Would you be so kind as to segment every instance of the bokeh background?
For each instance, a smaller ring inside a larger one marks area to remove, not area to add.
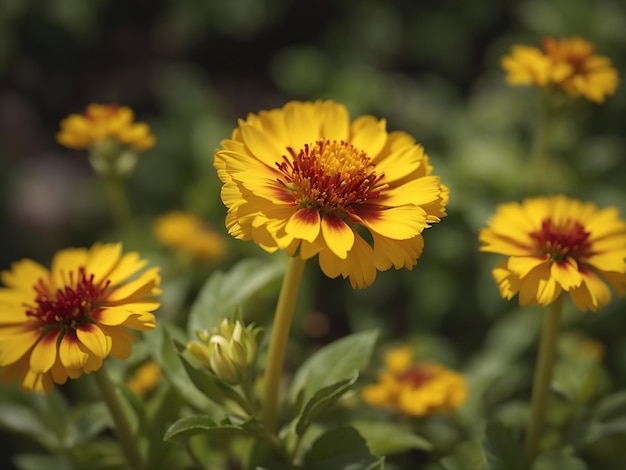
[[[507,87],[498,61],[513,43],[539,45],[543,35],[580,36],[594,43],[599,53],[610,57],[622,76],[626,73],[626,3],[620,0],[386,0],[314,0],[306,2],[282,0],[48,0],[0,0],[0,269],[25,256],[46,264],[57,249],[113,239],[106,197],[83,152],[62,148],[53,139],[61,119],[93,102],[131,105],[139,119],[149,123],[158,140],[156,147],[142,155],[135,173],[126,181],[135,215],[132,229],[123,236],[126,245],[155,260],[168,260],[150,232],[154,218],[173,208],[197,213],[226,237],[218,180],[213,167],[213,151],[247,113],[280,106],[292,99],[333,99],[347,105],[353,117],[367,113],[386,118],[389,130],[406,130],[425,146],[437,173],[452,190],[447,219],[425,232],[426,250],[415,269],[381,273],[372,287],[354,292],[347,281],[325,279],[315,263],[310,263],[299,321],[295,324],[294,364],[311,349],[353,330],[380,328],[381,342],[408,341],[425,357],[433,357],[472,375],[477,391],[489,388],[486,409],[491,413],[509,413],[497,405],[513,398],[527,399],[538,321],[500,298],[490,273],[496,259],[478,252],[477,234],[498,203],[526,196],[522,182],[539,108],[536,89]],[[618,207],[626,217],[626,87],[622,85],[602,106],[581,101],[558,121],[553,138],[548,191]],[[605,350],[604,360],[610,389],[626,388],[625,301],[616,301],[599,314],[567,312],[564,329],[598,340]],[[228,239],[229,256],[185,283],[166,283],[163,315],[176,316],[188,306],[205,277],[214,269],[226,269],[241,257],[266,255],[255,245]],[[507,378],[496,376],[507,369]]]

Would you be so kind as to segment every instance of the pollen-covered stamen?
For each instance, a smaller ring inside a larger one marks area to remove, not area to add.
[[[90,314],[97,307],[111,281],[108,281],[101,286],[94,285],[94,274],[87,276],[85,269],[81,267],[78,271],[76,281],[74,278],[75,272],[70,272],[68,285],[53,294],[49,292],[49,287],[42,278],[34,287],[36,294],[35,302],[36,306],[27,310],[27,315],[34,316],[47,325],[54,325],[74,328],[80,324],[91,321]]]
[[[589,234],[580,222],[567,219],[564,223],[557,225],[553,223],[552,219],[547,218],[542,221],[542,229],[530,234],[532,240],[535,240],[537,248],[542,256],[549,255],[551,261],[561,261],[567,257],[573,257],[578,261],[590,255],[590,251],[591,245],[588,240]]]
[[[303,208],[313,208],[323,213],[343,213],[351,204],[358,204],[377,197],[385,186],[380,183],[382,175],[376,175],[375,166],[366,153],[343,141],[321,139],[311,146],[307,145],[297,153],[291,147],[288,150],[292,158],[283,157],[283,162],[275,163],[284,176],[277,181],[286,188],[296,204]]]
[[[409,384],[413,387],[416,388],[427,382],[433,378],[433,375],[431,371],[424,367],[417,366],[403,373],[398,375],[399,381],[405,384]]]

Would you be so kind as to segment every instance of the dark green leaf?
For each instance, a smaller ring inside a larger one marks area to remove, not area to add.
[[[39,454],[21,454],[12,458],[17,469],[22,470],[74,470],[74,466],[70,460],[63,456]]]
[[[532,467],[532,470],[586,470],[587,468],[586,464],[580,459],[575,456],[571,447],[569,447],[543,453],[537,457]]]
[[[216,423],[211,416],[203,415],[195,415],[182,418],[173,423],[167,430],[164,436],[164,440],[168,441],[177,442],[199,434],[231,434],[244,436],[261,437],[265,436],[265,429],[254,419],[249,420],[240,424],[220,423]]]
[[[422,437],[415,434],[409,426],[403,425],[398,423],[385,421],[367,421],[362,420],[351,423],[364,438],[371,452],[377,456],[383,456],[406,452],[410,450],[417,449],[427,451],[432,450],[432,444]]]
[[[304,470],[369,470],[380,469],[382,464],[382,460],[371,455],[366,443],[357,430],[351,427],[341,427],[343,428],[334,429],[325,433],[314,442],[311,448],[306,454],[304,458]]]
[[[483,452],[483,447],[478,439],[470,441],[464,442],[457,446],[451,454],[441,459],[440,463],[444,470],[488,470],[487,464]]]
[[[0,404],[0,427],[11,433],[27,437],[39,443],[44,447],[48,449],[54,449],[61,447],[60,437],[45,426],[35,410],[26,406],[15,404]]]
[[[215,272],[207,281],[201,289],[191,308],[188,323],[188,330],[190,337],[195,337],[196,331],[207,329],[218,326],[222,319],[231,317],[239,304],[246,300],[261,288],[283,275],[285,270],[285,264],[281,262],[252,259],[244,259],[234,266],[227,273]]]
[[[325,346],[317,351],[305,361],[297,371],[294,377],[289,394],[291,401],[295,402],[301,392],[305,393],[303,399],[306,401],[320,389],[350,378],[367,367],[374,349],[378,333],[377,331],[366,331],[348,335]]]
[[[69,431],[65,440],[66,447],[73,447],[78,443],[82,443],[90,440],[99,434],[111,424],[111,420],[110,413],[106,405],[102,402],[85,404],[80,403],[75,405],[70,414],[70,420]]]
[[[335,384],[330,385],[317,391],[305,405],[299,415],[296,425],[296,432],[301,436],[311,423],[322,413],[338,401],[338,399],[352,387],[358,378],[358,374],[355,374],[353,378],[344,380]]]
[[[490,422],[487,426],[485,440],[483,446],[488,470],[523,470],[523,459],[521,439],[518,433],[498,422]]]

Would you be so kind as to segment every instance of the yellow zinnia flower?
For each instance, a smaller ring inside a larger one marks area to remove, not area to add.
[[[223,183],[222,198],[228,209],[226,224],[230,234],[239,239],[253,241],[269,252],[284,249],[290,257],[296,255],[306,259],[319,255],[320,268],[328,276],[349,278],[352,286],[361,288],[373,283],[377,270],[412,268],[421,254],[423,246],[422,231],[445,216],[448,190],[433,173],[428,157],[411,136],[403,132],[387,133],[385,121],[364,115],[351,123],[346,107],[331,101],[289,102],[282,108],[249,115],[215,153],[215,166]]]
[[[154,234],[159,243],[165,246],[207,261],[216,261],[226,253],[226,244],[224,238],[195,215],[179,211],[172,211],[157,218],[153,227]]]
[[[517,45],[512,47],[511,54],[503,57],[500,63],[507,73],[507,81],[512,85],[556,86],[564,91],[571,97],[582,96],[591,101],[601,104],[607,96],[615,93],[618,83],[618,72],[612,66],[609,58],[595,54],[594,45],[578,37],[557,40],[551,37],[545,37],[543,41],[543,51],[534,47]]]
[[[145,151],[155,146],[155,138],[150,132],[149,126],[142,122],[134,122],[134,113],[129,107],[114,105],[92,104],[88,106],[84,114],[72,114],[60,122],[61,128],[56,137],[59,144],[74,149],[87,149],[92,146],[107,139],[113,139],[137,151]]]
[[[363,400],[370,405],[378,407],[394,409],[404,414],[414,416],[422,416],[441,411],[452,411],[458,409],[467,399],[467,388],[465,378],[461,375],[439,364],[426,361],[413,364],[413,349],[406,347],[400,347],[388,351],[385,356],[385,363],[386,369],[380,372],[377,384],[364,387],[362,394]]]
[[[121,244],[95,244],[90,248],[71,248],[60,251],[54,256],[50,271],[35,261],[26,259],[13,263],[11,270],[2,271],[1,278],[6,287],[0,289],[0,365],[4,381],[20,381],[24,390],[50,392],[53,383],[63,384],[67,380],[99,369],[105,357],[110,356],[120,359],[127,358],[136,339],[128,330],[148,330],[155,327],[155,317],[151,312],[160,306],[154,296],[160,294],[158,267],[152,267],[140,273],[147,263],[134,252],[123,254]]]
[[[513,202],[500,205],[486,227],[480,231],[479,240],[483,243],[479,250],[508,256],[507,260],[501,261],[492,272],[503,298],[510,299],[518,293],[521,305],[548,305],[555,301],[563,291],[568,292],[578,309],[597,311],[610,302],[611,293],[607,283],[621,296],[626,290],[626,223],[619,219],[617,208],[611,207],[600,210],[592,203],[585,203],[559,195],[548,197],[527,198],[521,204]]]

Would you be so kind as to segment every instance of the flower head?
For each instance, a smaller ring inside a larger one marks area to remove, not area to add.
[[[428,361],[413,363],[413,350],[408,347],[393,348],[385,354],[386,369],[379,373],[378,383],[364,387],[362,397],[365,402],[373,406],[393,409],[407,415],[422,416],[441,411],[452,411],[458,409],[467,399],[467,386],[463,376],[439,364]]]
[[[35,261],[26,259],[13,263],[11,270],[2,271],[1,278],[6,287],[0,289],[0,368],[5,382],[20,381],[24,390],[50,392],[53,383],[62,384],[67,380],[99,369],[107,356],[123,359],[128,357],[131,351],[131,343],[137,340],[128,330],[149,330],[155,327],[155,317],[151,312],[160,306],[155,296],[160,294],[158,268],[154,267],[141,272],[147,263],[134,252],[122,254],[122,244],[104,244],[96,243],[90,249],[72,248],[60,251],[54,256],[50,271]]]
[[[157,386],[162,379],[162,376],[160,366],[154,360],[148,360],[148,361],[140,365],[128,379],[127,384],[128,388],[135,394],[143,397],[149,395]]]
[[[319,255],[320,268],[328,276],[349,278],[353,287],[363,287],[373,283],[377,270],[412,268],[421,254],[423,246],[422,231],[445,216],[448,190],[433,173],[428,157],[411,136],[403,132],[387,133],[385,121],[364,115],[351,123],[345,106],[330,101],[289,102],[282,108],[249,115],[215,153],[215,166],[223,183],[222,198],[228,209],[226,224],[230,234],[239,239],[253,241],[269,252],[280,250],[307,259]]]
[[[559,196],[529,198],[520,203],[513,202],[500,205],[486,227],[481,230],[479,238],[482,244],[479,250],[506,255],[507,259],[499,263],[492,272],[503,298],[510,299],[518,293],[521,305],[548,305],[555,301],[563,291],[568,292],[578,309],[596,311],[604,307],[611,299],[609,285],[621,296],[626,290],[626,223],[618,218],[618,211],[614,206],[600,210],[591,203]]]
[[[154,235],[161,244],[193,257],[208,261],[216,261],[224,255],[227,247],[224,239],[218,233],[196,216],[192,214],[178,211],[174,211],[163,215],[155,221],[153,229]]]
[[[612,66],[609,58],[595,54],[595,50],[592,44],[578,37],[557,40],[551,37],[545,37],[543,41],[543,50],[530,46],[516,45],[512,47],[510,55],[503,56],[500,63],[507,73],[507,81],[512,85],[534,85],[540,87],[556,87],[564,91],[570,97],[582,96],[591,101],[601,104],[607,96],[615,93],[618,83],[618,72]]]
[[[57,134],[57,140],[59,144],[74,149],[87,149],[96,144],[108,139],[112,139],[137,151],[144,151],[153,147],[155,143],[155,138],[150,132],[149,126],[142,122],[134,122],[134,113],[129,107],[114,105],[93,104],[88,106],[83,114],[72,114],[60,122],[60,130]]]

